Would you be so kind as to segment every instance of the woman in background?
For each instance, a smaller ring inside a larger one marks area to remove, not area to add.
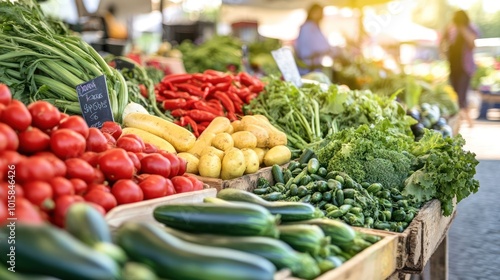
[[[447,47],[447,57],[449,64],[450,71],[449,78],[450,83],[454,89],[458,96],[458,101],[460,110],[459,115],[461,120],[465,119],[471,128],[474,124],[469,114],[468,101],[468,92],[471,78],[475,70],[475,64],[473,58],[473,50],[475,46],[474,40],[478,37],[478,30],[472,25],[468,16],[465,11],[460,10],[454,13],[452,22],[443,35],[442,46]]]

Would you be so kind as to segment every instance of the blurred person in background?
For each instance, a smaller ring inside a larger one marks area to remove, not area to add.
[[[475,46],[474,42],[478,35],[478,31],[476,27],[472,25],[466,11],[460,10],[454,13],[452,21],[445,31],[441,43],[441,47],[446,53],[450,69],[449,80],[451,84],[458,96],[458,101],[460,110],[459,114],[460,120],[466,120],[470,128],[474,125],[469,113],[468,100],[468,92],[471,79],[476,67],[473,58],[473,50]]]
[[[323,7],[318,4],[314,4],[308,9],[306,21],[301,25],[299,33],[294,46],[295,50],[295,54],[299,68],[299,73],[302,75],[316,71],[321,71],[321,62],[324,56],[332,54],[332,49],[327,39],[322,32],[320,28],[320,24],[323,17]]]

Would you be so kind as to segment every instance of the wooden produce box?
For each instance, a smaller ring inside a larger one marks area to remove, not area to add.
[[[112,209],[106,214],[105,219],[112,230],[118,228],[123,222],[130,221],[140,221],[153,222],[157,223],[153,216],[153,211],[157,206],[174,203],[193,203],[202,202],[205,197],[216,197],[217,190],[213,188],[205,188],[204,190],[182,193],[163,197],[154,199],[151,199],[139,202],[121,205]]]

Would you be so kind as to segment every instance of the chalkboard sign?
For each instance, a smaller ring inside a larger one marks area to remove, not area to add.
[[[100,128],[105,121],[114,121],[109,98],[105,76],[103,75],[94,79],[76,86],[76,89],[78,96],[82,114],[89,127],[95,127]]]
[[[113,60],[115,64],[115,69],[120,70],[126,68],[131,70],[135,68],[135,64],[125,60],[118,58],[116,58]]]
[[[281,48],[271,52],[273,57],[277,64],[285,80],[291,82],[298,87],[302,86],[302,81],[295,61],[292,52],[289,48]]]

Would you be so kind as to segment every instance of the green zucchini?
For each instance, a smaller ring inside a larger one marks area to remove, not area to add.
[[[276,225],[279,223],[279,215],[274,216],[265,208],[259,205],[241,202],[236,203],[220,204],[195,203],[177,204],[168,204],[156,207],[153,212],[153,216],[157,221],[174,228],[194,233],[230,234],[240,236],[265,236],[276,237],[278,233]]]
[[[116,236],[117,243],[121,246],[134,261],[147,264],[155,271],[158,276],[172,280],[197,279],[239,280],[272,279],[276,270],[274,265],[264,258],[254,255],[230,249],[205,246],[186,242],[168,233],[158,226],[151,223],[139,223],[129,222],[123,224],[118,230]]]
[[[106,255],[96,251],[86,245],[65,231],[48,224],[34,225],[23,223],[19,223],[15,225],[15,271],[20,273],[35,274],[51,276],[62,279],[82,280],[87,279],[119,279],[120,275],[120,269],[113,259]],[[11,252],[12,245],[6,241],[11,233],[8,226],[5,226],[0,229],[0,239],[6,242],[0,242],[0,249],[3,253],[0,256],[0,260],[5,264],[9,264],[10,258],[7,252]]]
[[[279,232],[279,239],[287,243],[293,248],[298,251],[306,253],[309,253],[313,256],[318,256],[322,248],[330,244],[330,240],[318,226],[306,224],[294,224],[292,225],[282,225],[278,226]]]
[[[285,183],[283,172],[280,166],[276,164],[275,164],[271,167],[271,171],[275,184],[278,183]]]
[[[272,215],[280,215],[281,221],[298,221],[323,217],[322,212],[318,210],[311,205],[306,203],[292,202],[269,202],[251,193],[238,189],[229,188],[220,190],[217,194],[217,198],[227,201],[236,201],[252,203],[265,207]]]
[[[285,242],[273,238],[265,237],[239,237],[208,235],[196,235],[176,230],[166,227],[164,230],[168,233],[178,238],[188,242],[202,245],[209,244],[212,246],[232,249],[249,253],[265,258],[274,264],[277,269],[289,268],[294,276],[306,279],[310,279],[318,276],[320,272],[314,259],[308,254],[297,252]]]
[[[127,262],[124,266],[122,271],[123,279],[121,280],[157,280],[158,278],[154,272],[146,265],[141,263],[135,262]]]
[[[356,237],[356,233],[353,228],[345,223],[338,220],[334,220],[325,218],[315,219],[303,221],[302,220],[301,224],[306,224],[319,226],[326,236],[330,237],[331,244],[333,244],[341,247],[349,244],[353,242]]]
[[[17,280],[60,280],[60,278],[57,278],[50,276],[43,275],[29,274],[22,273],[16,270],[15,267],[13,269],[11,266],[7,267],[2,264],[0,266],[0,279]],[[9,268],[14,270],[9,272]]]
[[[315,174],[318,170],[320,168],[320,164],[317,158],[311,158],[308,162],[307,166],[307,170],[309,174]]]
[[[304,149],[301,155],[298,160],[299,165],[300,164],[303,164],[308,163],[311,158],[315,155],[313,150],[308,148]]]
[[[112,243],[111,233],[108,224],[100,212],[95,208],[89,204],[82,202],[71,204],[68,210],[65,219],[65,229],[72,235],[87,245],[92,246],[100,242]]]

